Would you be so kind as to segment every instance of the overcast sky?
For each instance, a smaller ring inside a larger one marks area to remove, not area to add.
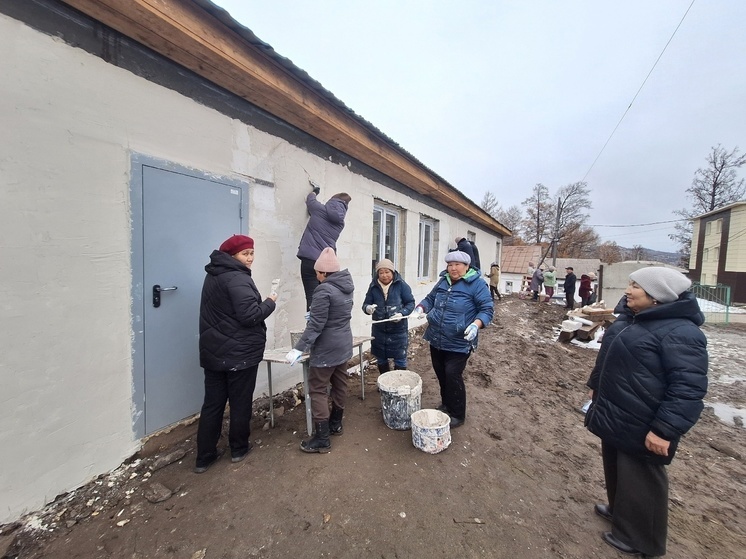
[[[629,247],[638,244],[657,250],[676,250],[668,237],[673,224],[618,228],[602,226],[643,224],[677,219],[671,211],[691,205],[684,197],[694,175],[714,145],[746,150],[746,0],[534,0],[316,0],[213,0],[249,29],[426,165],[479,204],[487,190],[494,193],[503,207],[522,204],[536,183],[545,184],[553,195],[560,186],[583,180],[588,183],[593,203],[589,221],[602,238]]]

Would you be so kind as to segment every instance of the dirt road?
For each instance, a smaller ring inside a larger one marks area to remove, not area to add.
[[[579,408],[586,398],[585,381],[597,354],[593,350],[554,342],[563,312],[560,307],[507,297],[497,303],[494,324],[480,334],[480,348],[467,365],[467,424],[452,432],[453,444],[444,452],[432,456],[412,447],[410,431],[392,431],[383,424],[374,367],[366,378],[366,399],[361,401],[359,379],[352,379],[343,437],[334,437],[332,453],[308,456],[298,449],[305,425],[303,406],[293,407],[290,394],[275,428],[263,431],[264,418],[258,414],[252,426],[255,450],[239,465],[224,458],[204,475],[193,475],[195,425],[183,426],[150,441],[137,460],[65,497],[19,527],[3,526],[0,547],[8,558],[152,558],[215,559],[328,557],[333,558],[559,558],[620,557],[599,538],[608,525],[592,512],[593,504],[604,500],[599,440],[584,429]],[[707,408],[701,420],[682,442],[676,459],[669,469],[671,492],[668,556],[672,558],[705,559],[742,557],[746,542],[746,431],[740,426],[724,424]],[[711,382],[743,369],[745,330],[705,328],[712,352]],[[411,345],[410,368],[423,375],[423,408],[439,404],[436,380],[429,363],[428,347],[417,332]],[[709,397],[743,408],[746,404],[745,382],[714,383]],[[183,454],[183,458],[152,472],[154,459]]]

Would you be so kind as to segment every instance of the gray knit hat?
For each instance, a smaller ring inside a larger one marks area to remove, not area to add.
[[[691,286],[691,281],[681,273],[673,269],[659,266],[653,266],[640,269],[630,274],[629,278],[640,286],[649,295],[654,299],[660,303],[666,303],[675,301],[684,292]]]
[[[456,262],[461,262],[470,265],[471,261],[471,257],[466,253],[458,250],[456,251],[448,252],[445,256],[445,263]]]

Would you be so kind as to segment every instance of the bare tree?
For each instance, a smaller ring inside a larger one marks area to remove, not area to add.
[[[579,224],[575,224],[567,227],[562,237],[562,241],[559,245],[558,256],[564,258],[592,258],[596,252],[596,248],[599,243],[600,239],[597,233],[591,228],[585,227]]]
[[[513,234],[512,237],[505,238],[505,245],[516,245],[525,244],[523,238],[521,225],[523,220],[522,216],[522,212],[519,206],[515,205],[506,209],[498,208],[496,217],[498,221],[510,229]]]
[[[493,217],[499,220],[497,216],[497,211],[499,208],[499,203],[495,194],[490,191],[486,191],[480,204],[480,206],[482,209]]]
[[[614,241],[608,241],[598,245],[597,250],[598,258],[604,263],[611,264],[622,261],[622,251],[618,244]]]
[[[646,256],[646,252],[643,246],[641,245],[633,245],[632,250],[633,254],[633,258],[637,261],[639,261],[644,260]]]
[[[688,263],[691,245],[692,225],[689,220],[694,217],[720,208],[741,200],[746,192],[746,179],[738,179],[737,170],[746,164],[746,154],[739,156],[739,148],[728,151],[719,144],[712,149],[706,158],[707,166],[696,171],[690,187],[686,190],[687,196],[692,202],[692,206],[673,212],[683,219],[675,225],[675,232],[669,235],[670,239],[678,243],[682,259]]]
[[[550,240],[552,224],[554,220],[554,206],[550,197],[548,188],[540,183],[534,186],[532,196],[523,201],[522,205],[526,208],[526,216],[522,223],[525,239],[529,242],[537,244]]]

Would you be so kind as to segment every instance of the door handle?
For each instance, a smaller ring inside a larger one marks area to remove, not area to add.
[[[164,291],[174,291],[178,289],[178,286],[166,287],[162,287],[157,284],[153,285],[152,292],[152,298],[153,306],[156,308],[160,307],[161,302],[161,298],[160,293]]]

